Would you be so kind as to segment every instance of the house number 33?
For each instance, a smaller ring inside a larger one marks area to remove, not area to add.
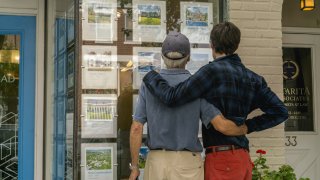
[[[286,140],[285,145],[288,146],[297,146],[297,136],[286,136]]]

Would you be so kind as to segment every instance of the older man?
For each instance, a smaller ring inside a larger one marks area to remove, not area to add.
[[[135,180],[139,175],[138,161],[139,151],[141,144],[143,128],[143,124],[147,122],[148,134],[147,143],[150,150],[147,159],[144,176],[144,180],[161,180],[165,179],[170,180],[175,180],[179,179],[188,180],[204,180],[203,162],[201,157],[202,147],[198,138],[199,118],[205,127],[215,126],[216,130],[227,135],[241,135],[245,134],[247,130],[245,125],[238,127],[232,121],[224,119],[221,115],[220,111],[211,104],[202,99],[197,99],[181,106],[172,108],[168,107],[159,100],[142,84],[139,92],[139,96],[134,115],[131,129],[130,142],[132,161],[130,165],[131,172],[130,179]],[[177,32],[169,32],[163,43],[162,50],[162,57],[167,68],[160,71],[161,76],[167,80],[170,85],[175,85],[189,78],[192,75],[184,68],[190,59],[190,44],[188,38],[182,34]]]

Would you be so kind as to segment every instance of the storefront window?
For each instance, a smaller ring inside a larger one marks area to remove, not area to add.
[[[131,160],[129,146],[129,136],[133,113],[142,79],[148,71],[164,68],[160,53],[162,42],[169,31],[179,31],[188,36],[192,45],[191,61],[186,68],[193,74],[202,66],[212,60],[211,51],[209,44],[209,34],[213,26],[226,18],[226,6],[224,0],[187,1],[107,0],[95,0],[71,1],[56,0],[47,2],[47,25],[46,82],[45,167],[45,179],[80,179],[84,180],[97,179],[125,179],[129,177],[130,172],[128,165]],[[145,143],[140,151],[141,180],[143,175],[144,161],[149,150]],[[144,128],[144,143],[148,129]]]
[[[213,26],[223,20],[225,6],[224,1],[215,0],[191,1],[178,1],[118,0],[82,0],[80,4],[80,31],[80,55],[79,59],[81,64],[81,85],[77,88],[81,89],[79,108],[81,112],[79,123],[79,141],[77,154],[80,158],[80,174],[82,180],[99,179],[125,179],[129,177],[130,172],[128,165],[131,161],[129,145],[129,136],[134,108],[142,79],[147,72],[164,67],[160,52],[163,41],[168,31],[180,31],[188,37],[192,45],[191,60],[187,68],[192,73],[196,72],[200,67],[212,60],[211,51],[209,44],[210,32]],[[148,149],[145,143],[140,151],[140,168],[143,175],[144,162]],[[144,127],[144,140],[147,132]]]
[[[313,103],[312,65],[312,48],[295,48],[283,47],[283,60],[284,94],[284,102],[288,109],[289,113],[289,119],[285,122],[285,131],[314,131]]]

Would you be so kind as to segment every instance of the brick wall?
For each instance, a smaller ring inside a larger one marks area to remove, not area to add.
[[[282,36],[281,13],[283,0],[229,0],[229,20],[234,23],[241,29],[242,37],[238,52],[246,66],[257,73],[264,76],[272,90],[276,92],[279,97],[283,99],[283,88],[282,65]],[[252,133],[248,136],[250,141],[251,155],[254,160],[256,156],[255,151],[260,148],[267,151],[268,164],[275,168],[285,163],[284,129],[284,125],[282,124],[266,131]],[[257,115],[262,112],[256,111],[249,116]]]

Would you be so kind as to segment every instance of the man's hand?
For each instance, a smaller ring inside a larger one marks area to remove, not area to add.
[[[234,122],[228,119],[227,119],[221,115],[217,115],[213,120],[212,118],[211,123],[216,130],[226,135],[231,136],[238,136],[247,134],[248,129],[246,125],[237,126]]]
[[[248,130],[248,128],[245,124],[238,127],[240,127],[241,128],[244,135],[247,134]]]
[[[132,169],[131,172],[129,179],[130,180],[135,180],[139,177],[140,173],[139,169]]]

